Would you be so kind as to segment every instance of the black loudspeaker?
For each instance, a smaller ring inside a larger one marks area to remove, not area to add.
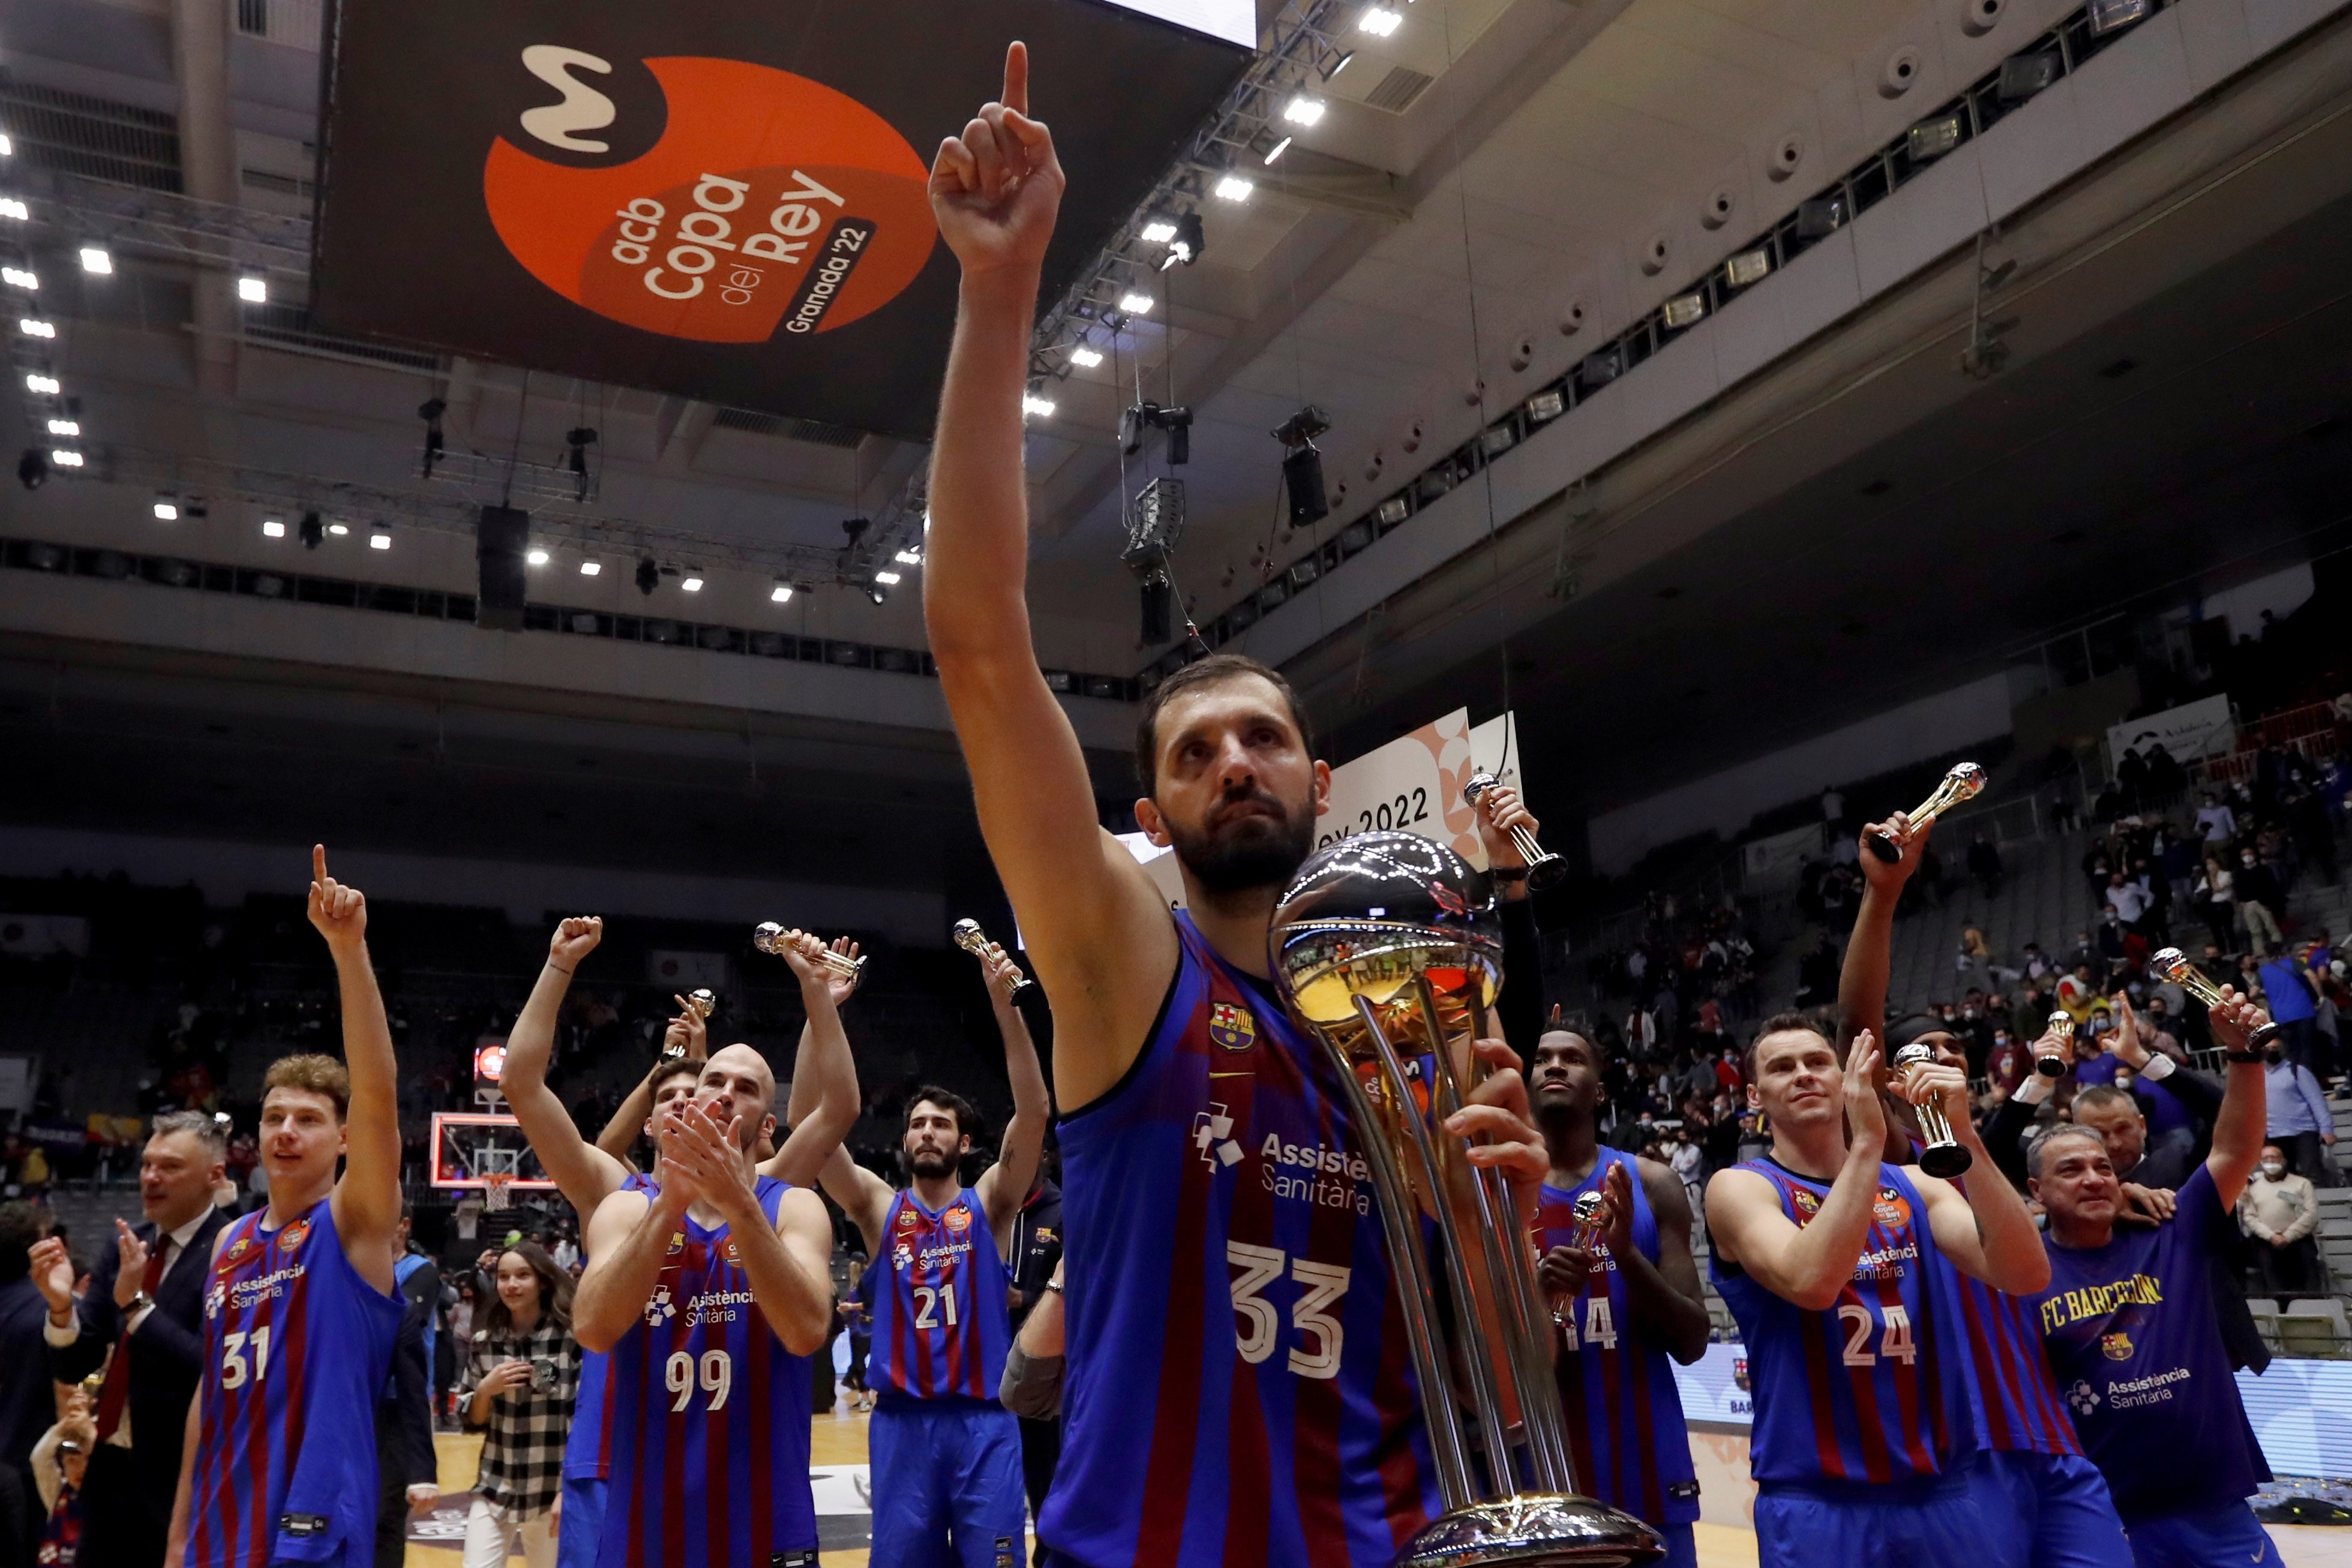
[[[522,630],[526,584],[526,560],[529,513],[519,508],[486,505],[481,507],[478,527],[478,557],[479,585],[477,623],[487,629]]]
[[[1284,459],[1283,467],[1289,501],[1288,523],[1295,528],[1310,524],[1329,515],[1319,452],[1309,444],[1295,449]]]

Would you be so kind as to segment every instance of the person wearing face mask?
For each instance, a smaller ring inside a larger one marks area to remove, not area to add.
[[[2290,1167],[2322,1186],[2336,1186],[2341,1179],[2322,1151],[2336,1142],[2332,1113],[2320,1085],[2306,1066],[2292,1060],[2274,1042],[2266,1052],[2267,1136],[2272,1144],[2285,1151]]]
[[[2256,1263],[2264,1289],[2275,1292],[2300,1292],[2320,1288],[2322,1281],[2314,1236],[2320,1206],[2311,1179],[2287,1171],[2284,1152],[2274,1144],[2265,1144],[2261,1152],[2261,1162],[2240,1200],[2237,1214],[2242,1229],[2257,1243]]]

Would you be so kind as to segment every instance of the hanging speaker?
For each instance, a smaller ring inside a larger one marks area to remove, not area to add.
[[[520,508],[486,505],[481,507],[478,524],[478,596],[476,623],[486,628],[513,631],[522,630],[526,581],[526,559],[529,513]]]
[[[1319,452],[1310,444],[1303,444],[1285,457],[1283,466],[1289,504],[1288,522],[1294,528],[1308,525],[1329,515]]]

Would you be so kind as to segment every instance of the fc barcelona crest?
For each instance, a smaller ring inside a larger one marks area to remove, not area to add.
[[[1254,1014],[1244,1006],[1228,1002],[1215,1002],[1211,1008],[1208,1029],[1211,1039],[1224,1051],[1236,1053],[1249,1051],[1255,1043],[1256,1032]]]
[[[2102,1352],[2108,1359],[2120,1362],[2129,1360],[2135,1353],[2135,1347],[2126,1333],[2116,1332],[2103,1334],[2100,1341]]]

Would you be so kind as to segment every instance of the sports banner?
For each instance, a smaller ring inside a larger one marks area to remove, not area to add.
[[[1474,810],[1463,797],[1463,788],[1475,772],[1491,772],[1506,784],[1519,788],[1519,755],[1512,716],[1507,714],[1473,728],[1465,708],[1454,711],[1333,770],[1329,809],[1318,823],[1317,847],[1359,832],[1395,829],[1414,832],[1449,845],[1476,869],[1486,870],[1486,861]]]
[[[1053,299],[1143,196],[1247,61],[1230,0],[1166,0],[1145,10],[1087,0],[1002,0],[984,7],[944,7],[905,0],[710,0],[688,6],[648,6],[611,0],[528,0],[491,6],[452,0],[340,0],[331,46],[312,317],[320,326],[886,434],[928,435],[952,320],[957,269],[938,235],[925,193],[931,153],[1000,90],[1006,42],[1022,37],[1032,49],[1032,110],[1050,123],[1070,183],[1045,268],[1045,298]]]

